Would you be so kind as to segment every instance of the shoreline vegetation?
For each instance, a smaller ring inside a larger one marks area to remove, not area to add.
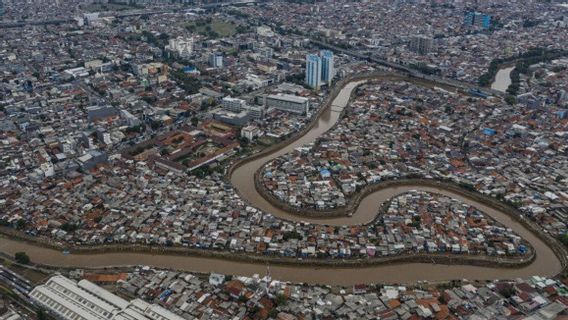
[[[510,75],[511,83],[505,93],[512,95],[517,95],[520,87],[520,74],[528,74],[530,65],[542,62],[546,62],[563,57],[568,55],[568,51],[564,50],[539,48],[531,48],[527,52],[504,58],[496,58],[491,61],[487,71],[479,77],[478,84],[482,87],[489,87],[495,80],[495,78],[499,70],[506,67],[514,67]]]

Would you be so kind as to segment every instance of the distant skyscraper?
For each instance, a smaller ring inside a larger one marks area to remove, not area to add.
[[[464,18],[464,25],[468,26],[472,26],[474,25],[475,13],[476,12],[470,11],[466,12],[465,11]]]
[[[321,59],[318,55],[312,54],[308,54],[306,57],[306,66],[305,83],[312,88],[319,89],[321,85],[322,63]]]
[[[211,67],[218,68],[222,68],[223,66],[223,58],[222,54],[218,53],[211,53],[209,56],[209,63]]]
[[[431,51],[432,47],[432,39],[428,37],[422,36],[415,36],[411,38],[410,45],[409,47],[411,51],[424,55],[424,54],[428,54]]]
[[[471,11],[467,11],[464,15],[464,24],[468,26],[475,26],[480,27],[486,29],[490,27],[491,21],[491,16],[489,15],[484,14],[480,12]]]
[[[323,50],[320,52],[322,65],[321,78],[322,81],[327,83],[330,84],[333,78],[334,74],[334,56],[332,51],[328,50]]]
[[[476,25],[480,26],[485,29],[489,28],[491,23],[491,17],[490,15],[482,14],[480,18],[481,19],[476,19]]]

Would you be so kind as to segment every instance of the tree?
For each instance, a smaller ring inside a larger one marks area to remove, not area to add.
[[[283,234],[283,239],[284,241],[288,241],[290,239],[296,239],[300,240],[303,238],[301,234],[300,234],[296,231],[288,231]]]
[[[511,286],[509,286],[502,288],[499,292],[503,297],[507,298],[507,299],[516,294],[516,293],[515,289]]]
[[[565,234],[560,236],[559,235],[559,239],[567,248],[568,246],[568,233]]]
[[[276,304],[279,306],[284,305],[286,304],[288,299],[287,298],[286,296],[282,294],[278,294],[276,297]]]
[[[193,126],[197,126],[199,121],[199,119],[198,118],[194,116],[194,117],[191,118],[191,122]]]
[[[25,229],[26,225],[27,225],[26,220],[22,219],[19,219],[16,223],[16,227],[18,230],[22,230]]]
[[[46,320],[48,319],[46,313],[45,315],[45,311],[40,309],[37,313],[36,315],[37,319],[38,320]]]
[[[21,264],[28,264],[30,263],[30,259],[28,255],[24,252],[18,252],[16,253],[15,254],[15,258],[16,262],[20,263]]]
[[[158,121],[151,121],[150,126],[153,130],[157,130],[158,129],[162,126],[160,122]]]
[[[65,231],[70,233],[71,232],[75,232],[73,231],[77,230],[78,226],[74,224],[67,222],[65,222],[61,227],[61,229]]]
[[[515,96],[511,95],[509,95],[505,97],[505,102],[510,105],[512,105],[516,104],[516,100]]]

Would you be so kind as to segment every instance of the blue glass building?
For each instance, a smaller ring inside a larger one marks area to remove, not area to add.
[[[319,89],[321,85],[322,64],[322,60],[318,55],[314,54],[308,54],[306,57],[306,64],[305,83],[310,87],[314,89]]]
[[[474,25],[475,13],[476,12],[470,11],[466,12],[465,11],[464,18],[464,25],[468,26],[472,26]]]
[[[334,56],[332,51],[328,50],[322,50],[320,53],[322,65],[321,78],[322,81],[327,83],[330,84],[333,78],[334,74]]]
[[[484,29],[488,29],[490,27],[491,21],[491,16],[480,12],[471,11],[467,11],[464,15],[464,25],[471,26],[475,26],[480,27]]]

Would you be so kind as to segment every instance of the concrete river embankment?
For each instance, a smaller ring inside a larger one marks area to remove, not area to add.
[[[47,248],[36,243],[0,237],[0,251],[10,254],[24,250],[34,262],[53,266],[76,267],[130,266],[143,265],[199,272],[218,272],[237,275],[265,274],[268,262],[272,276],[276,279],[298,282],[340,285],[349,285],[357,283],[409,283],[423,280],[438,281],[467,278],[479,280],[508,279],[534,275],[553,276],[562,270],[565,252],[538,232],[529,222],[516,218],[511,209],[472,193],[433,182],[401,182],[372,190],[362,198],[352,215],[332,218],[306,218],[283,210],[267,201],[255,187],[254,174],[267,162],[296,148],[314,141],[331,128],[340,118],[341,110],[347,106],[353,90],[362,82],[359,78],[342,84],[332,95],[330,101],[305,131],[279,146],[240,162],[230,170],[230,180],[241,196],[253,206],[286,220],[332,225],[352,225],[369,223],[375,218],[381,204],[394,196],[412,190],[421,190],[439,193],[459,199],[478,208],[513,230],[529,242],[537,255],[532,262],[519,263],[517,268],[505,267],[496,260],[479,258],[478,262],[454,256],[450,259],[442,257],[436,258],[406,256],[386,259],[384,265],[379,258],[372,262],[352,263],[317,264],[291,259],[277,259],[241,256],[237,254],[191,250],[177,249],[170,252],[145,248],[129,251],[111,247],[94,250],[72,250],[72,254],[64,255],[60,249]]]

